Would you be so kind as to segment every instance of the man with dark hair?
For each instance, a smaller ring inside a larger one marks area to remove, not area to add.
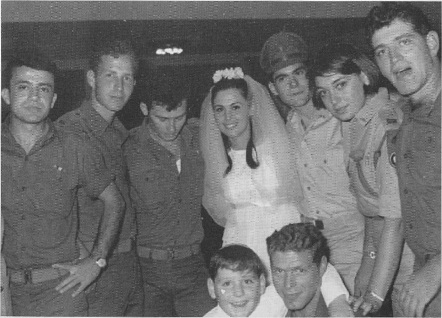
[[[57,96],[54,90],[55,64],[44,57],[33,54],[32,56],[11,60],[6,68],[6,87],[2,89],[2,98],[12,108],[2,127],[2,213],[5,229],[2,250],[11,280],[12,311],[15,316],[87,316],[87,303],[84,291],[99,275],[118,234],[119,225],[123,217],[123,206],[122,197],[100,155],[84,136],[65,133],[54,127],[48,116],[55,103]],[[100,231],[94,235],[94,243],[88,256],[80,260],[76,243],[78,219],[77,210],[77,191],[82,191],[104,206],[102,217],[99,221]]]
[[[200,248],[200,244],[203,238],[203,230],[201,220],[201,202],[203,191],[203,183],[204,163],[199,151],[198,125],[186,123],[188,94],[187,84],[181,79],[174,80],[167,77],[165,81],[160,78],[153,81],[154,85],[150,89],[149,104],[141,103],[140,107],[145,119],[141,126],[133,129],[124,149],[131,182],[131,195],[137,215],[138,225],[137,251],[140,259],[143,274],[145,301],[145,316],[202,316],[216,305],[207,292],[206,282],[208,275]]]
[[[134,89],[138,63],[137,57],[130,43],[126,40],[106,38],[94,48],[87,73],[87,81],[91,89],[90,98],[82,103],[81,107],[70,112],[59,118],[57,124],[63,130],[87,136],[92,144],[102,155],[106,166],[111,172],[116,184],[123,196],[125,204],[125,216],[121,226],[118,240],[104,270],[96,283],[88,293],[89,311],[92,316],[143,316],[143,292],[140,265],[135,249],[136,221],[129,194],[127,169],[123,156],[123,145],[128,137],[129,133],[115,115],[126,105]],[[91,251],[104,208],[102,204],[83,191],[79,191],[79,205],[80,223],[78,241],[82,257],[86,257]]]
[[[375,60],[381,71],[402,96],[399,102],[404,114],[402,123],[398,130],[390,132],[388,138],[388,147],[390,162],[397,170],[405,235],[405,239],[415,255],[414,273],[402,290],[399,297],[405,316],[429,316],[440,317],[441,313],[441,152],[441,65],[437,55],[440,47],[438,32],[433,30],[421,10],[407,3],[384,3],[375,7],[369,12],[367,28],[369,40],[374,50]]]
[[[307,205],[305,215],[313,222],[321,227],[332,251],[330,262],[338,271],[352,295],[360,284],[355,284],[355,278],[361,275],[360,267],[363,254],[364,219],[357,209],[357,201],[350,188],[350,180],[346,170],[349,158],[349,150],[344,139],[343,130],[340,122],[326,109],[318,109],[314,104],[312,99],[313,89],[310,84],[307,74],[308,58],[308,46],[299,35],[289,32],[280,32],[271,36],[265,43],[261,51],[260,60],[261,67],[269,76],[268,86],[274,98],[290,108],[286,124],[290,138],[293,143],[296,157],[293,168],[298,171]]]
[[[270,259],[273,282],[276,290],[283,300],[288,310],[287,317],[328,317],[329,313],[320,289],[322,277],[327,267],[329,255],[329,249],[326,239],[318,228],[312,224],[306,223],[288,224],[267,238],[267,246]]]

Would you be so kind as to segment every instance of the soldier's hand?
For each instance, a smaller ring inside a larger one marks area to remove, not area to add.
[[[400,303],[405,315],[411,317],[423,317],[425,307],[440,289],[440,255],[438,255],[439,260],[430,265],[428,264],[412,275],[407,283],[403,287],[399,295]]]
[[[72,295],[72,298],[76,296],[86,289],[98,276],[101,270],[102,269],[98,266],[93,258],[88,257],[81,260],[76,264],[54,264],[53,267],[68,270],[71,274],[55,288],[58,292],[63,293],[69,290],[79,284],[80,285],[75,291]]]

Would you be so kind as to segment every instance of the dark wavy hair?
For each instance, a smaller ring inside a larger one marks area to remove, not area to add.
[[[319,266],[324,255],[329,261],[330,257],[330,251],[327,240],[319,229],[314,225],[310,223],[292,223],[283,227],[278,231],[276,231],[266,239],[268,253],[270,255],[275,252],[284,252],[291,251],[296,252],[311,251],[313,255],[313,262]]]
[[[317,54],[311,70],[312,80],[318,76],[323,76],[326,74],[333,74],[337,73],[346,75],[363,73],[369,78],[369,85],[364,85],[364,90],[365,94],[377,93],[379,86],[381,77],[380,72],[376,64],[357,48],[351,44],[343,43],[331,43],[324,46]],[[315,94],[313,96],[315,105],[320,108],[325,108],[321,98]]]
[[[23,54],[12,57],[8,62],[5,68],[2,72],[2,88],[6,88],[10,89],[10,83],[14,70],[22,66],[28,67],[33,69],[42,71],[46,71],[50,73],[54,76],[54,87],[57,80],[55,80],[58,74],[58,69],[55,63],[51,60],[45,55],[38,51],[33,52],[28,54]],[[55,86],[54,89],[55,92]]]
[[[247,83],[244,79],[228,79],[224,78],[219,81],[213,86],[212,91],[211,101],[213,106],[217,94],[221,91],[229,89],[237,89],[247,101],[249,97],[249,92],[248,88]],[[253,158],[253,152],[257,153],[253,140],[253,132],[252,121],[250,121],[250,127],[251,131],[250,138],[247,144],[246,151],[246,163],[250,168],[255,169],[259,166],[259,161]],[[232,167],[232,160],[228,153],[231,147],[231,144],[228,138],[225,134],[221,133],[227,157],[228,163],[228,167],[226,168],[225,175],[226,175],[231,171]]]
[[[369,43],[371,43],[372,35],[378,30],[386,26],[389,26],[395,19],[399,19],[412,25],[414,30],[420,34],[425,36],[433,29],[426,16],[421,9],[406,2],[383,2],[380,6],[376,6],[371,9],[367,17],[366,35]]]

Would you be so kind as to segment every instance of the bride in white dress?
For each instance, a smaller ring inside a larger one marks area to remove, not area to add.
[[[240,68],[217,71],[214,76],[215,85],[203,103],[200,128],[201,149],[205,163],[205,174],[203,204],[214,220],[225,228],[222,245],[233,244],[244,244],[253,249],[269,269],[270,262],[266,246],[266,238],[287,224],[301,222],[301,213],[303,209],[303,196],[297,173],[293,166],[294,159],[291,145],[282,120],[266,88],[248,76],[244,76]],[[337,296],[341,301],[345,297],[338,297],[344,294],[348,295],[342,281],[334,268],[330,264],[324,276],[321,290],[328,306]],[[268,288],[266,295],[269,302],[263,307],[283,306],[283,301],[268,294],[277,292]],[[343,311],[334,314],[342,316]],[[264,296],[260,303],[266,302]],[[344,309],[347,317],[350,314]]]

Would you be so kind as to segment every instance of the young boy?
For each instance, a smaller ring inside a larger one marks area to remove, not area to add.
[[[204,316],[206,317],[248,317],[254,312],[260,301],[261,296],[265,293],[267,274],[265,267],[258,255],[248,247],[241,245],[229,245],[222,248],[213,255],[210,262],[209,269],[210,277],[207,282],[210,296],[218,301],[218,306],[213,309]]]

